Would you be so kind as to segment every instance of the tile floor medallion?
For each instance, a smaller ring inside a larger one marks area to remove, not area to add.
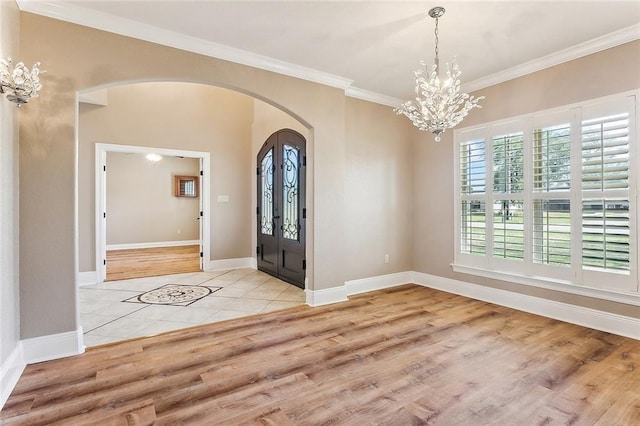
[[[220,287],[212,287],[189,285],[183,285],[169,284],[164,286],[144,293],[138,296],[123,301],[126,302],[166,305],[186,306],[222,288]]]
[[[84,345],[92,346],[139,337],[153,335],[168,331],[296,306],[305,303],[305,294],[303,290],[261,272],[249,268],[222,271],[190,273],[116,281],[80,286],[79,291],[80,322],[83,329]]]

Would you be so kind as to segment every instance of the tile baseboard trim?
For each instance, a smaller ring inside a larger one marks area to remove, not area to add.
[[[211,260],[208,265],[205,271],[211,271],[231,269],[244,268],[248,268],[257,269],[257,263],[256,258],[252,257],[245,258],[237,258],[227,259]]]
[[[538,315],[635,339],[640,341],[640,319],[620,315],[598,310],[517,293],[423,273],[411,272],[412,282],[419,285],[456,294]]]
[[[26,366],[24,358],[22,342],[18,342],[12,351],[6,359],[0,366],[0,409],[2,409],[18,381]]]
[[[76,330],[67,332],[26,339],[22,339],[23,355],[24,361],[28,364],[51,360],[84,353],[83,334],[81,327]]]
[[[87,271],[85,272],[79,272],[78,274],[77,281],[77,285],[80,286],[84,286],[88,285],[97,284],[98,283],[97,276],[97,272],[95,271]]]

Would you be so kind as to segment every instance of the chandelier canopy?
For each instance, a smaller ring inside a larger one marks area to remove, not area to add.
[[[444,7],[435,7],[428,11],[429,16],[435,19],[435,56],[434,63],[429,70],[423,61],[424,70],[414,71],[416,82],[416,98],[406,102],[394,110],[398,114],[403,114],[408,117],[419,130],[431,132],[435,135],[435,141],[439,142],[444,131],[454,127],[461,122],[471,109],[482,107],[477,103],[485,97],[475,97],[460,91],[460,78],[461,72],[454,59],[451,65],[446,63],[446,77],[443,82],[440,78],[438,40],[438,19],[444,15],[445,11]]]
[[[22,61],[13,66],[11,58],[5,59],[0,59],[0,93],[5,94],[8,100],[14,103],[19,107],[23,104],[27,103],[30,99],[38,97],[41,87],[39,76],[40,72],[39,67],[40,63],[36,62],[30,71]]]

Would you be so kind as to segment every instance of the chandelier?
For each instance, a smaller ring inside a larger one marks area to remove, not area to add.
[[[0,93],[5,94],[8,100],[14,103],[19,107],[23,104],[27,103],[30,99],[38,97],[39,92],[42,87],[39,80],[39,76],[40,72],[39,67],[40,63],[36,62],[30,71],[21,61],[12,67],[12,61],[10,57],[5,59],[0,59]]]
[[[476,98],[460,91],[460,79],[461,72],[456,62],[452,60],[452,65],[446,64],[446,78],[443,82],[440,78],[438,40],[438,19],[444,15],[445,11],[444,7],[435,7],[428,11],[429,16],[435,19],[435,57],[433,66],[429,70],[423,61],[424,70],[414,71],[416,82],[416,99],[405,102],[394,110],[398,114],[403,114],[408,117],[419,130],[431,132],[435,135],[435,141],[440,142],[443,131],[454,127],[461,122],[471,109],[482,107],[477,103],[485,97]]]

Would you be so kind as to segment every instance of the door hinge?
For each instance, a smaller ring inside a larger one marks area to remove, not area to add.
[[[258,207],[256,207],[256,215],[258,215],[259,217],[260,213],[260,208]]]
[[[106,172],[106,165],[103,165],[103,171]]]
[[[103,218],[106,218],[106,212],[103,213]]]
[[[200,211],[200,217],[203,217],[203,211]]]
[[[303,259],[302,264],[302,269],[305,270],[306,270],[306,259]]]
[[[106,259],[103,260],[103,265],[106,265]]]
[[[307,159],[306,155],[302,157],[302,165],[305,166],[307,165]]]
[[[257,167],[256,170],[258,176],[260,176],[261,173],[260,168],[261,167]]]
[[[308,209],[304,208],[302,210],[302,218],[305,219],[306,219],[306,210]]]
[[[203,176],[203,172],[201,169],[200,174],[200,176]]]
[[[260,253],[260,246],[257,246],[256,249],[256,255],[259,255]]]
[[[203,255],[203,252],[200,252],[200,256],[202,259]]]

